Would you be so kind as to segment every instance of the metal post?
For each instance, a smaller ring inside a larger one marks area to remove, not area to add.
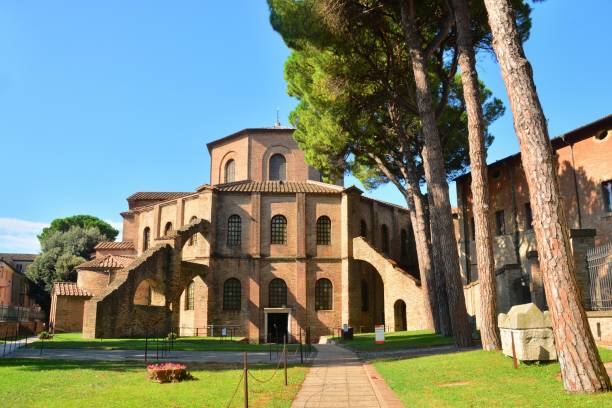
[[[39,339],[41,340],[40,355],[42,355],[44,346],[44,338]]]
[[[303,363],[303,353],[302,336],[302,330],[300,327],[299,337],[299,341],[300,355],[300,359],[302,365]]]
[[[269,358],[271,362],[272,359],[272,344],[273,343],[269,342]]]
[[[149,333],[145,332],[145,346],[144,359],[145,363],[147,363],[148,347],[148,334]]]
[[[244,362],[244,369],[243,373],[244,379],[244,408],[248,408],[248,361],[247,352],[243,352]]]
[[[289,385],[288,384],[287,373],[287,345],[285,342],[284,349],[284,378],[285,386]]]

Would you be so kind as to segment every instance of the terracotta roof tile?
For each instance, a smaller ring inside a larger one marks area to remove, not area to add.
[[[93,248],[96,249],[128,249],[132,250],[135,249],[133,242],[129,241],[121,241],[117,242],[111,241],[104,241],[99,243]]]
[[[77,266],[75,269],[118,269],[123,268],[129,265],[134,259],[133,257],[125,256],[111,255],[109,254],[83,263]]]
[[[237,182],[214,185],[215,189],[224,192],[261,192],[284,193],[313,193],[326,194],[333,193],[337,194],[342,192],[344,188],[337,186],[318,182],[308,181],[251,181],[247,180]]]
[[[84,289],[79,288],[75,282],[54,282],[53,292],[58,295],[65,296],[87,297],[91,297],[93,295]]]
[[[128,201],[137,200],[169,200],[193,194],[193,192],[136,192],[127,198]]]

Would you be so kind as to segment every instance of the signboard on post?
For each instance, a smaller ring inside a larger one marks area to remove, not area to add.
[[[221,335],[222,337],[226,337],[227,335],[227,330],[224,326],[221,331]]]
[[[375,325],[375,343],[378,344],[384,344],[385,338],[385,326],[383,325]]]

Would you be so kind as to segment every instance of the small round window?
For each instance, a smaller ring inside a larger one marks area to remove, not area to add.
[[[608,135],[609,135],[610,131],[606,130],[598,132],[595,136],[595,139],[599,141],[603,141],[603,140],[607,139]]]

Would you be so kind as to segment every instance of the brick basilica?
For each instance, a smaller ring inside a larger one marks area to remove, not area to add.
[[[211,159],[211,181],[190,192],[138,192],[127,198],[128,208],[123,214],[123,236],[121,242],[101,242],[96,248],[95,258],[77,267],[78,282],[56,282],[52,294],[51,321],[56,331],[81,331],[88,338],[156,335],[175,331],[182,335],[205,335],[223,328],[252,342],[278,341],[287,334],[290,341],[296,340],[301,329],[310,328],[313,337],[330,334],[335,328],[348,324],[358,331],[372,331],[375,324],[385,324],[389,330],[422,329],[423,297],[419,281],[416,254],[408,211],[402,207],[364,197],[359,188],[321,182],[320,172],[306,164],[303,153],[292,137],[292,129],[276,127],[246,129],[207,144]]]

